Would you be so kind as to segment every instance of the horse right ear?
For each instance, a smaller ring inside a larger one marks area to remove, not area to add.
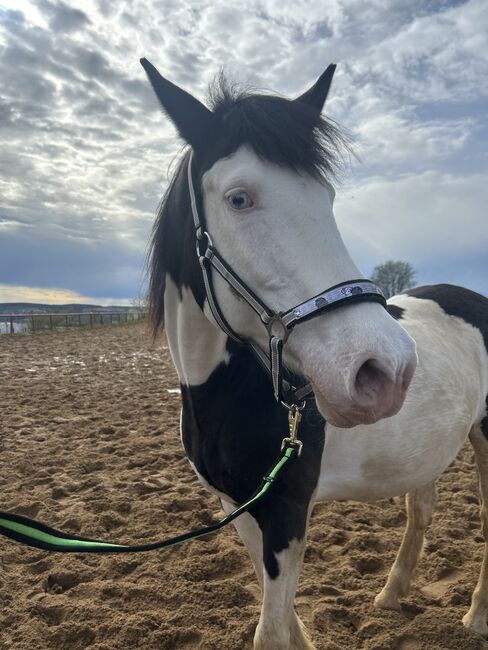
[[[173,122],[182,138],[194,149],[198,150],[208,138],[210,130],[214,128],[216,120],[215,115],[198,100],[185,91],[161,76],[157,69],[146,59],[142,58],[140,62],[144,69],[164,111]]]
[[[319,113],[322,111],[331,87],[332,81],[336,67],[336,64],[330,64],[311,88],[295,100],[295,101],[307,104],[313,108]]]

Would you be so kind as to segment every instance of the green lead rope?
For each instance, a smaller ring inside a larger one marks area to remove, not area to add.
[[[99,541],[67,534],[49,527],[41,523],[23,516],[0,511],[0,534],[25,545],[49,551],[71,553],[130,553],[150,551],[175,545],[213,533],[232,521],[248,510],[264,497],[282,469],[289,460],[297,456],[297,448],[293,445],[287,445],[283,450],[278,460],[264,478],[258,489],[248,500],[219,522],[207,527],[193,531],[162,541],[140,545],[124,545]]]

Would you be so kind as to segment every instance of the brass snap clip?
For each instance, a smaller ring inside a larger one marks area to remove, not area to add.
[[[285,437],[282,441],[281,450],[288,444],[296,447],[297,455],[300,456],[302,451],[303,445],[302,441],[298,440],[297,437],[298,428],[302,417],[301,415],[301,411],[304,407],[304,403],[300,406],[294,404],[289,407],[288,417],[289,431],[289,437]]]

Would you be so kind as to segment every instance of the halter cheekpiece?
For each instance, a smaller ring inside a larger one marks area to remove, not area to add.
[[[189,193],[196,235],[196,249],[203,275],[207,300],[214,318],[219,326],[229,337],[238,342],[247,344],[271,375],[275,399],[289,409],[301,403],[313,391],[309,382],[297,388],[283,378],[282,351],[290,333],[296,325],[337,307],[355,302],[372,301],[380,303],[386,308],[386,299],[378,286],[369,280],[364,279],[350,280],[331,287],[313,297],[286,311],[276,312],[264,303],[229,266],[215,248],[211,238],[199,215],[194,189],[192,164],[194,151],[190,152],[187,169]],[[264,351],[254,341],[245,339],[234,332],[223,315],[216,298],[211,275],[211,268],[215,269],[224,280],[245,300],[258,315],[268,333],[269,339],[269,352]]]

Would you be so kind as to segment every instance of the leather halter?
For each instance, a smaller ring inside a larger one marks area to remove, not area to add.
[[[343,305],[366,300],[381,303],[386,309],[386,299],[377,285],[366,279],[349,280],[336,285],[286,311],[276,312],[268,306],[247,286],[218,253],[214,246],[211,238],[199,216],[194,188],[192,167],[193,151],[189,155],[187,170],[191,207],[196,233],[196,251],[202,270],[207,300],[214,318],[219,326],[231,339],[248,345],[271,375],[275,399],[289,409],[294,404],[300,403],[313,391],[309,383],[297,388],[283,378],[282,349],[292,329],[298,324]],[[250,306],[258,315],[268,333],[269,339],[269,354],[251,340],[245,339],[234,332],[223,315],[216,298],[211,276],[212,267]]]

